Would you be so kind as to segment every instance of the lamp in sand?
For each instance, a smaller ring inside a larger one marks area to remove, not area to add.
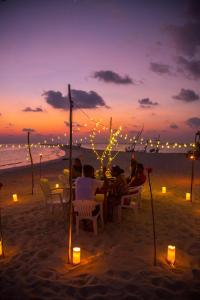
[[[191,200],[191,195],[188,191],[186,194],[186,200],[189,201]]]
[[[80,259],[81,251],[80,247],[74,247],[73,250],[73,264],[75,265],[80,264]]]
[[[0,240],[0,257],[3,256],[3,247],[2,240]]]
[[[13,202],[18,202],[18,199],[17,194],[13,194]]]
[[[168,263],[172,265],[174,265],[175,261],[175,251],[176,249],[174,245],[168,245],[167,258]]]
[[[164,185],[162,188],[162,193],[165,194],[167,189],[166,188]]]

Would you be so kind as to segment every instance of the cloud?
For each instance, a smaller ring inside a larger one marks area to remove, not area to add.
[[[193,20],[199,21],[200,19],[200,1],[198,0],[188,0],[186,10],[186,17],[188,17],[188,19]]]
[[[139,103],[141,108],[149,108],[155,106],[159,105],[158,104],[158,102],[154,102],[152,101],[148,98],[144,98],[139,100],[138,99],[138,103]]]
[[[73,122],[73,126],[76,127],[83,127],[83,125],[82,125],[77,122]],[[70,125],[71,124],[67,121],[64,121],[65,124],[68,128]]]
[[[133,81],[128,75],[122,76],[117,73],[110,70],[100,70],[102,71],[97,71],[95,72],[93,77],[98,79],[107,83],[124,84],[133,84]]]
[[[188,79],[194,79],[196,80],[200,78],[200,60],[194,60],[196,59],[190,60],[189,60],[181,56],[177,56],[179,57],[176,57],[176,61],[178,65],[178,71],[179,73],[183,73]]]
[[[172,123],[172,125],[171,123],[169,127],[173,129],[178,129],[179,127],[174,123]]]
[[[200,99],[200,96],[192,90],[188,89],[186,89],[182,88],[178,95],[173,96],[174,99],[183,101],[184,102],[192,102],[196,101]]]
[[[191,117],[193,118],[189,118],[186,122],[186,124],[190,127],[195,129],[199,129],[200,127],[200,118],[198,117]]]
[[[74,101],[74,109],[84,108],[87,109],[92,109],[100,107],[104,107],[109,108],[106,104],[102,97],[95,92],[93,91],[87,92],[80,90],[71,90],[72,98]],[[56,91],[50,90],[48,91],[47,91],[42,94],[45,98],[46,102],[54,108],[57,109],[69,110],[69,103],[68,96],[64,96],[60,91]]]
[[[171,73],[170,66],[168,65],[159,63],[151,62],[150,65],[150,70],[160,75],[166,74],[171,75]]]
[[[170,25],[166,26],[165,30],[168,34],[169,33],[176,48],[181,53],[190,57],[192,57],[196,54],[197,54],[199,49],[198,49],[200,45],[200,22],[194,22],[188,21],[190,22],[187,22],[181,26],[175,25]]]
[[[35,130],[31,128],[23,128],[22,131],[25,132],[35,132]]]
[[[34,109],[30,107],[27,107],[21,111],[26,112],[43,112],[43,110],[39,107],[37,107]]]

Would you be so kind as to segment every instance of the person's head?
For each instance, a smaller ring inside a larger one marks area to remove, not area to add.
[[[77,166],[82,166],[81,160],[79,158],[75,158],[74,161],[74,165]]]
[[[94,176],[94,170],[93,166],[89,165],[84,165],[83,168],[83,174],[86,178],[87,177],[93,178]]]
[[[113,167],[112,165],[111,174],[113,177],[117,177],[123,173],[124,173],[124,170],[119,167],[118,165],[114,165]]]

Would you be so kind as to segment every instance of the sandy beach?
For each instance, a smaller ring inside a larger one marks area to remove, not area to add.
[[[93,233],[81,230],[79,236],[75,236],[75,228],[73,228],[73,246],[81,246],[81,264],[75,267],[67,264],[67,237],[61,208],[57,208],[54,215],[45,213],[44,200],[39,184],[39,166],[35,166],[35,182],[34,195],[31,195],[31,173],[29,167],[17,168],[10,170],[0,170],[0,180],[4,185],[0,193],[2,212],[3,233],[5,248],[5,258],[0,258],[0,272],[1,300],[16,299],[22,300],[27,299],[33,300],[46,299],[54,300],[69,299],[88,299],[92,300],[127,299],[200,299],[200,161],[195,161],[194,199],[193,203],[185,200],[185,194],[190,191],[191,161],[187,160],[184,154],[170,154],[136,153],[137,160],[153,170],[151,177],[155,209],[155,214],[157,241],[157,266],[153,266],[153,242],[150,197],[148,184],[146,181],[142,195],[142,209],[136,213],[130,210],[123,211],[121,224],[107,222],[103,230],[100,225],[97,237]],[[67,165],[69,161],[60,159],[42,165],[42,176],[48,178],[52,185],[58,182],[58,176]],[[81,157],[83,163],[89,163],[98,168],[97,160],[91,150],[82,149],[74,152],[73,156]],[[130,153],[120,153],[114,162],[124,168],[126,174],[129,174]],[[167,247],[171,244],[176,246],[176,266],[172,269],[166,261]],[[18,196],[19,202],[13,203],[12,196],[15,192]],[[167,194],[161,193],[161,186],[167,186]]]

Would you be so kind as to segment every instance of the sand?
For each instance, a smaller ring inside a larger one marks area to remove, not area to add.
[[[0,296],[1,300],[14,299],[38,299],[60,300],[65,299],[88,299],[92,300],[109,299],[200,299],[200,161],[195,162],[194,203],[185,200],[185,193],[190,191],[191,162],[186,159],[184,155],[178,154],[152,154],[138,153],[135,157],[147,167],[153,167],[153,172],[151,176],[155,208],[157,241],[157,266],[153,265],[152,225],[150,199],[148,184],[146,182],[142,195],[142,207],[140,211],[136,212],[129,210],[122,211],[122,223],[106,223],[103,230],[100,225],[97,237],[91,232],[81,231],[77,238],[73,227],[73,246],[81,246],[82,256],[81,264],[74,267],[67,264],[67,236],[64,224],[62,210],[59,206],[53,215],[46,213],[43,196],[39,186],[39,168],[35,167],[35,187],[33,197],[31,193],[31,179],[30,168],[18,168],[0,172],[0,180],[5,185],[0,193],[5,249],[5,258],[0,258],[0,279],[1,289]],[[53,186],[58,181],[58,176],[67,165],[68,161],[58,160],[41,165],[43,176],[48,177]],[[176,260],[175,267],[171,268],[166,261],[167,248],[168,244],[174,244],[176,248]],[[73,154],[82,157],[84,163],[90,163],[97,167],[97,162],[92,152],[88,150],[83,150]],[[130,153],[121,153],[114,162],[124,168],[128,175],[129,170]],[[17,193],[19,201],[15,203],[11,201],[13,193]],[[167,194],[163,195],[160,188],[165,185],[167,189]]]

